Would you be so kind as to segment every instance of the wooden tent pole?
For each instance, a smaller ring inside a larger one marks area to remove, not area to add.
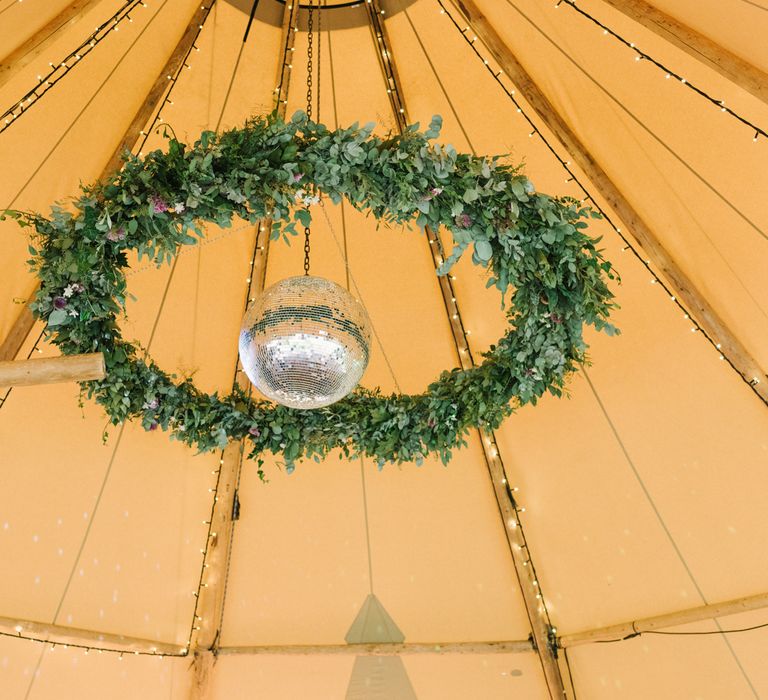
[[[31,637],[57,644],[78,644],[101,648],[113,648],[117,651],[152,653],[180,656],[185,650],[179,645],[138,638],[122,635],[64,626],[8,617],[0,617],[0,631],[7,635],[17,636],[22,638]]]
[[[142,130],[158,106],[164,94],[164,89],[168,82],[167,75],[172,75],[179,67],[184,57],[192,46],[200,24],[204,21],[214,3],[197,7],[184,33],[167,61],[159,73],[152,87],[122,136],[114,152],[103,169],[99,179],[104,180],[115,172],[120,166],[122,153],[133,148],[140,136]],[[0,346],[0,362],[14,359],[20,350],[33,327],[35,320],[27,302]],[[38,284],[27,298],[33,300],[39,290]],[[70,9],[76,5],[85,5],[81,2],[72,4]]]
[[[225,450],[221,467],[220,486],[212,520],[216,539],[215,546],[210,547],[204,564],[206,568],[206,587],[202,589],[197,611],[199,619],[199,629],[191,651],[194,655],[193,668],[194,675],[190,693],[190,700],[204,700],[210,696],[211,682],[215,664],[215,657],[211,650],[218,650],[221,633],[220,624],[223,618],[225,585],[231,551],[230,545],[234,526],[232,519],[234,495],[242,460],[243,442],[230,444]],[[276,112],[282,118],[286,112],[286,101],[281,98],[287,94],[291,71],[284,69],[284,55],[290,63],[290,54],[295,38],[295,18],[298,12],[298,2],[285,2],[283,9],[281,48],[284,54],[278,57],[276,83],[282,88],[276,91]],[[271,220],[260,221],[256,235],[256,246],[246,302],[256,293],[262,292],[265,284],[271,227]]]
[[[551,697],[558,700],[566,696],[566,681],[559,668],[553,643],[554,637],[544,608],[533,568],[530,564],[531,555],[521,529],[518,525],[517,516],[493,434],[479,430],[480,441],[515,568],[519,585],[530,623],[533,637]],[[379,0],[369,0],[365,5],[369,14],[370,26],[398,129],[402,133],[408,121],[408,112],[396,65],[392,46],[382,16]],[[446,275],[437,278],[456,349],[462,368],[468,369],[474,366],[450,277]],[[427,228],[425,233],[430,249],[432,260],[436,270],[443,261],[438,233]]]
[[[81,20],[89,10],[97,4],[100,0],[75,0],[4,58],[0,62],[0,89],[39,55],[59,37],[61,33]]]
[[[10,330],[0,346],[0,361],[9,361],[14,359],[20,351],[26,339],[34,326],[35,320],[33,313],[29,307],[28,303],[25,303],[16,319],[13,323]],[[30,298],[35,298],[39,286],[35,288]]]
[[[447,654],[504,654],[533,652],[534,648],[530,640],[518,640],[514,641],[476,642],[424,643],[385,643],[363,644],[309,645],[275,645],[219,647],[217,654],[230,655],[349,655],[355,656],[366,655],[370,656],[432,654],[442,655]]]
[[[104,357],[102,353],[89,354],[0,362],[0,387],[36,385],[99,379],[103,379],[105,375],[105,368]]]
[[[750,611],[768,608],[768,593],[760,594],[702,606],[667,614],[645,618],[563,636],[558,639],[558,646],[565,648],[586,644],[610,640],[620,640],[637,633],[679,626],[695,622],[709,620]]]
[[[169,81],[180,68],[186,57],[192,48],[202,26],[215,3],[216,0],[199,5],[196,9],[179,41],[156,78],[145,99],[135,114],[131,122],[107,163],[100,179],[106,179],[120,168],[123,154],[133,148],[142,132],[165,95]]]
[[[603,0],[625,15],[676,46],[708,67],[716,71],[762,101],[768,104],[768,74],[676,19],[658,9],[645,0]]]
[[[696,318],[700,326],[718,343],[722,353],[762,399],[768,404],[768,376],[765,371],[710,304],[706,298],[680,267],[655,234],[621,192],[536,84],[478,7],[474,0],[449,0],[466,20],[473,33],[480,39],[523,96],[595,186],[603,198],[630,229],[648,257],[667,279],[678,298]]]

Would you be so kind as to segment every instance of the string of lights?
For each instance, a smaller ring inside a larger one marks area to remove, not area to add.
[[[557,630],[553,624],[531,555],[523,527],[521,516],[527,509],[519,504],[515,495],[520,489],[509,485],[507,474],[493,431],[480,430],[479,435],[490,475],[496,491],[500,512],[505,521],[509,542],[523,593],[530,608],[537,608],[538,621],[529,613],[531,627],[535,644],[546,645],[551,658],[558,659]],[[399,130],[405,130],[408,120],[404,98],[401,93],[400,84],[381,18],[383,11],[379,9],[378,3],[369,1],[367,7],[373,37],[379,57],[387,92]],[[465,327],[459,308],[453,283],[456,279],[454,274],[438,277],[442,297],[454,339],[460,364],[464,370],[474,366],[469,338],[470,330]],[[437,233],[427,229],[427,238],[436,272],[442,265],[445,258],[441,239]],[[552,678],[553,687],[565,685],[558,670],[558,679]],[[575,700],[575,688],[571,685],[571,697]],[[546,668],[543,654],[541,663]]]
[[[603,30],[603,35],[610,35],[635,53],[635,62],[644,61],[653,65],[662,71],[667,79],[673,78],[690,90],[707,100],[721,111],[736,119],[754,131],[753,141],[757,141],[759,136],[767,137],[768,133],[748,119],[742,116],[727,106],[724,100],[719,100],[713,97],[704,90],[691,83],[684,77],[640,49],[633,43],[629,41],[576,4],[575,0],[559,0],[554,7],[558,8],[563,4],[570,7],[578,13]]]
[[[287,40],[283,47],[282,59],[279,82],[275,90],[275,107],[281,104],[287,105],[287,87],[289,83],[289,76],[288,72],[293,68],[291,54],[296,50],[292,45],[292,40]],[[296,14],[298,10],[298,2],[293,1],[288,7],[289,13],[287,21],[289,29],[287,37],[290,37],[298,31]],[[286,87],[286,94],[282,95],[284,86]]]
[[[47,74],[37,76],[37,84],[0,115],[0,134],[8,129],[25,113],[58,83],[68,75],[76,66],[114,31],[118,31],[120,26],[124,21],[133,22],[130,13],[139,6],[147,7],[147,3],[142,0],[126,0],[124,4],[116,13],[96,28],[92,34],[82,42],[79,46],[57,62],[49,62],[50,69]]]
[[[470,34],[470,26],[462,27],[444,4],[443,0],[437,0],[441,14],[446,16],[464,39],[514,105],[518,114],[527,122],[531,129],[528,135],[531,138],[538,136],[544,145],[569,175],[566,182],[574,182],[581,190],[584,196],[582,202],[589,201],[616,233],[624,244],[622,252],[630,251],[651,276],[650,283],[659,286],[666,294],[668,298],[682,313],[685,320],[691,324],[691,332],[698,333],[717,351],[719,359],[727,363],[762,403],[768,405],[768,401],[762,397],[755,387],[761,380],[757,377],[748,378],[743,375],[732,361],[722,351],[721,344],[708,333],[691,315],[687,308],[680,302],[675,293],[652,268],[650,260],[643,256],[622,230],[589,191],[571,167],[571,161],[563,159],[544,134],[524,109],[516,97],[516,91],[505,84],[501,79],[503,71],[495,71],[487,58],[483,56],[477,47],[478,37]]]
[[[139,157],[143,156],[143,150],[150,135],[157,130],[164,121],[162,115],[163,109],[168,105],[173,106],[174,103],[171,98],[174,89],[178,81],[184,70],[191,70],[191,65],[189,59],[193,51],[200,52],[197,42],[209,16],[217,0],[211,0],[210,4],[206,7],[202,4],[200,9],[204,9],[204,14],[199,24],[194,38],[183,59],[173,74],[167,75],[168,84],[167,89],[158,109],[154,116],[150,126],[139,133],[143,137],[137,149]]]
[[[125,656],[149,656],[161,659],[165,657],[182,657],[187,655],[185,650],[173,653],[169,652],[132,650],[118,649],[86,644],[69,642],[65,643],[61,642],[52,642],[51,640],[40,637],[24,634],[22,625],[17,625],[15,634],[7,632],[0,632],[0,637],[4,637],[14,639],[20,639],[48,646],[50,651],[54,651],[58,647],[64,650],[69,649],[78,649],[83,650],[86,656],[91,652],[95,652],[99,654],[107,653],[117,655],[120,660]]]
[[[205,580],[206,570],[210,567],[208,560],[211,543],[218,537],[213,530],[216,509],[222,484],[222,469],[224,465],[224,450],[220,454],[218,468],[211,472],[216,475],[215,486],[209,490],[213,495],[209,517],[203,523],[207,525],[206,545],[202,550],[202,562],[197,589],[193,593],[195,600],[186,649],[192,649],[197,635],[202,628],[203,617],[199,614],[202,590],[210,585]],[[219,631],[223,620],[230,569],[230,557],[232,549],[236,521],[239,517],[240,507],[238,494],[244,453],[241,444],[238,455],[238,463],[236,468],[232,512],[226,515],[232,520],[232,528],[229,540],[226,544],[227,549],[226,566],[221,584],[223,588],[221,607],[217,623]],[[262,279],[254,270],[258,256],[266,251],[266,245],[262,239],[267,232],[267,228],[263,222],[259,222],[245,282],[247,286],[244,303],[244,313],[252,299],[253,286],[260,286]],[[230,84],[230,90],[238,69],[244,45],[247,40],[257,5],[259,0],[254,0],[238,58],[233,69]],[[233,391],[238,383],[240,371],[239,353],[235,361],[232,383]],[[229,90],[223,102],[218,121],[220,125],[229,97]],[[218,630],[212,646],[214,653],[220,641]],[[283,61],[287,60],[288,51],[283,51]],[[252,389],[249,385],[248,393],[249,397]],[[250,228],[249,224],[240,228]]]

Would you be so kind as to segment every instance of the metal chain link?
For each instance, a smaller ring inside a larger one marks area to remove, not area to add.
[[[308,13],[308,30],[307,35],[308,39],[307,54],[307,77],[306,81],[307,87],[306,95],[307,101],[306,113],[309,120],[312,116],[312,96],[313,74],[313,5],[310,4]],[[310,265],[310,227],[306,226],[304,229],[305,242],[304,240],[304,275],[309,277]]]

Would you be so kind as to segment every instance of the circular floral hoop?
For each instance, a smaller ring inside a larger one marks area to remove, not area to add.
[[[172,437],[205,451],[224,447],[230,439],[250,441],[250,458],[266,451],[282,455],[290,469],[298,457],[320,458],[334,448],[386,462],[420,461],[431,452],[447,462],[470,428],[494,429],[516,406],[535,401],[547,391],[560,396],[567,375],[585,358],[584,324],[615,333],[607,319],[614,304],[606,282],[615,275],[585,231],[585,218],[596,215],[572,198],[555,198],[536,192],[528,179],[501,157],[476,157],[433,142],[441,128],[438,116],[424,133],[414,124],[404,134],[385,139],[372,135],[373,125],[331,131],[298,112],[289,123],[272,116],[251,119],[244,127],[218,135],[206,131],[191,148],[171,138],[167,152],[154,151],[142,159],[128,155],[123,169],[109,180],[83,189],[71,212],[55,205],[49,217],[21,212],[9,213],[38,232],[29,251],[42,287],[32,307],[64,354],[103,351],[107,369],[106,379],[84,383],[87,392],[103,406],[113,423],[140,417],[145,428],[169,430]],[[202,394],[189,379],[179,381],[156,366],[138,346],[122,339],[117,319],[125,309],[127,253],[131,249],[158,262],[170,262],[181,246],[198,242],[201,221],[229,227],[235,215],[252,222],[273,220],[272,239],[295,233],[296,224],[310,222],[306,186],[310,183],[337,203],[343,199],[385,223],[417,223],[421,228],[445,226],[452,234],[455,248],[439,272],[443,275],[470,245],[473,262],[487,268],[502,297],[512,288],[508,331],[474,369],[445,371],[419,395],[387,395],[361,388],[342,401],[320,410],[301,411],[250,398],[238,388],[228,396]]]

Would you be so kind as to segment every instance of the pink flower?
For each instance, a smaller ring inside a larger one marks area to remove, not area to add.
[[[249,434],[255,437],[259,437],[261,434],[261,432],[258,427],[254,426],[248,430]]]
[[[293,175],[293,181],[297,183],[301,181],[303,179],[304,175],[301,173],[297,173]]]
[[[455,217],[455,221],[456,225],[462,228],[469,228],[472,224],[472,219],[467,213],[463,213]]]
[[[156,430],[158,426],[158,422],[157,421],[153,421],[149,426],[149,430],[152,431]]]
[[[156,195],[150,195],[150,202],[152,205],[154,213],[162,213],[168,211],[168,205],[160,196]]]
[[[105,237],[110,241],[115,242],[124,240],[126,236],[126,230],[121,226],[116,229],[110,229],[107,233]]]

